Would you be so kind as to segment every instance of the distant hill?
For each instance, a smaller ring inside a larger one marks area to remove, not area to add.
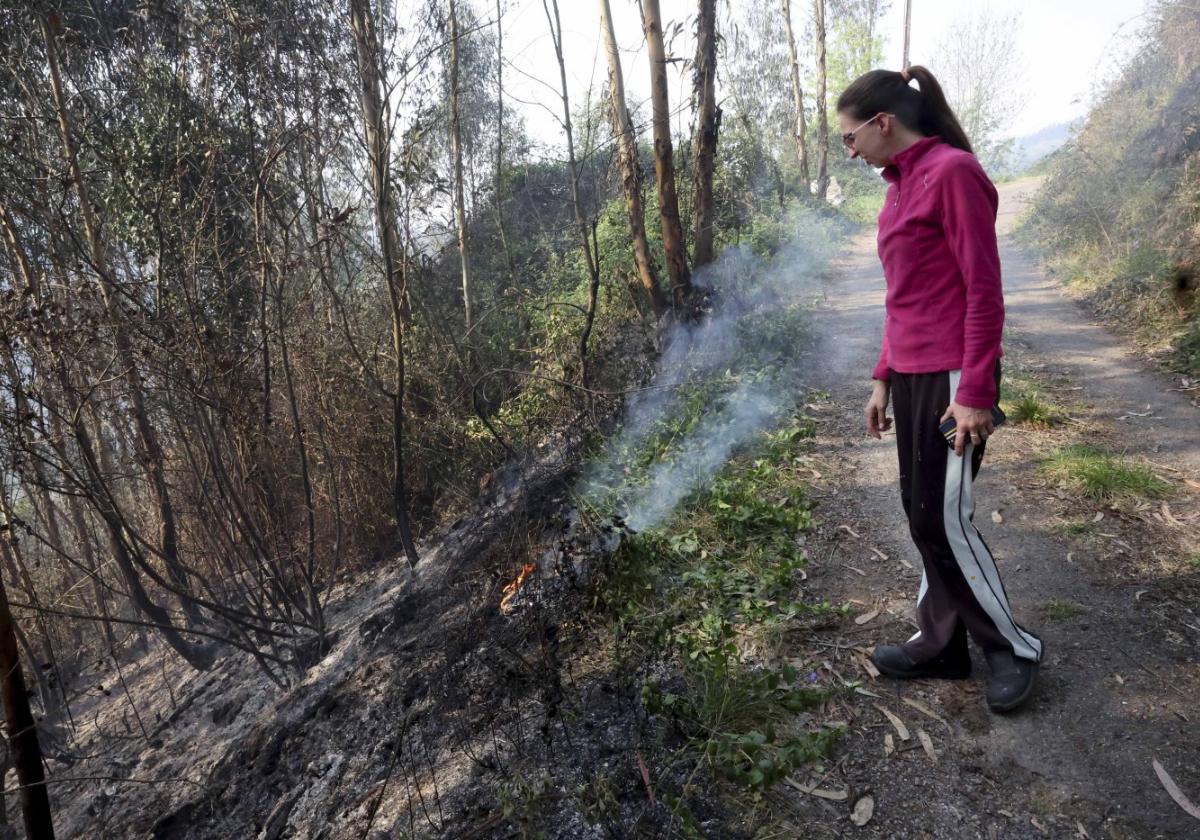
[[[1070,138],[1073,130],[1077,129],[1081,120],[1053,124],[1030,134],[1015,138],[1009,168],[1015,174],[1023,172],[1065,144]]]
[[[1129,329],[1141,351],[1156,355],[1170,369],[1200,380],[1200,227],[1195,223],[1200,216],[1200,7],[1195,0],[1161,0],[1151,5],[1130,54],[1135,56],[1109,84],[1061,153],[1052,154],[1037,168],[1045,170],[1045,179],[1031,206],[1025,229],[1060,276],[1076,281],[1098,312]]]

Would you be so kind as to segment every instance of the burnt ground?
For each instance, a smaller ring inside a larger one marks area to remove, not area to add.
[[[1200,393],[1155,374],[1062,294],[1006,234],[1025,184],[1003,188],[1003,253],[1010,318],[1006,369],[1040,385],[1070,416],[1049,429],[1013,425],[993,439],[980,481],[978,522],[996,556],[1018,616],[1048,643],[1040,693],[1027,710],[1002,718],[985,710],[981,682],[896,684],[870,677],[864,662],[872,644],[907,637],[919,574],[895,486],[894,443],[866,438],[860,416],[882,321],[882,283],[870,235],[855,241],[826,281],[826,297],[813,321],[818,338],[802,363],[808,372],[807,410],[818,432],[799,464],[811,472],[818,527],[803,535],[809,563],[802,599],[851,606],[795,628],[784,654],[836,690],[807,725],[846,727],[830,758],[755,802],[713,779],[670,726],[644,712],[638,692],[646,679],[673,680],[668,663],[644,661],[631,670],[609,655],[610,632],[588,581],[621,534],[578,519],[571,493],[583,445],[578,433],[550,440],[520,469],[497,472],[477,506],[426,542],[415,574],[398,559],[338,585],[329,604],[332,650],[284,688],[273,684],[245,657],[231,656],[210,673],[197,674],[158,652],[122,669],[99,665],[96,688],[75,703],[77,738],[50,768],[58,834],[70,838],[391,838],[878,837],[887,838],[1196,837],[1200,824],[1170,800],[1151,766],[1156,758],[1193,801],[1200,800],[1198,669],[1200,569],[1189,559],[1200,547]],[[1150,463],[1173,487],[1166,505],[1129,502],[1108,508],[1075,497],[1042,476],[1038,461],[1058,445],[1091,440]],[[539,566],[510,616],[498,609],[505,584],[531,559]],[[875,805],[869,822],[855,826],[849,814],[868,795]],[[904,740],[880,709],[893,713],[911,735]]]
[[[975,677],[962,683],[917,682],[906,684],[871,677],[863,660],[873,645],[909,637],[921,562],[910,542],[897,491],[894,440],[866,438],[861,415],[882,324],[882,282],[870,235],[856,241],[827,288],[827,299],[815,321],[826,338],[818,344],[811,385],[823,392],[809,405],[819,428],[812,466],[822,523],[810,545],[809,589],[854,606],[853,615],[797,645],[794,656],[820,658],[840,679],[864,683],[840,711],[849,728],[827,775],[806,780],[827,791],[847,793],[844,802],[782,791],[775,801],[790,812],[795,836],[918,838],[1180,838],[1200,836],[1200,823],[1174,803],[1152,769],[1156,758],[1192,801],[1200,800],[1200,705],[1200,557],[1200,411],[1194,384],[1156,373],[1059,290],[1011,235],[1013,219],[1032,185],[1020,182],[1003,187],[1000,232],[1008,309],[1005,371],[1038,384],[1045,396],[1068,408],[1063,422],[1047,428],[1013,425],[992,438],[978,484],[976,522],[994,552],[1019,621],[1042,635],[1047,649],[1039,693],[1028,707],[1007,717],[988,713],[982,694],[986,665],[975,651]],[[1081,499],[1044,477],[1037,465],[1052,449],[1072,442],[1090,442],[1147,463],[1173,487],[1166,504],[1128,502],[1111,507]],[[874,798],[874,816],[863,828],[850,823],[851,806],[865,794]],[[911,737],[903,741],[879,708],[887,708],[905,724]],[[932,740],[932,755],[922,747],[918,728]],[[896,751],[887,755],[889,733]]]

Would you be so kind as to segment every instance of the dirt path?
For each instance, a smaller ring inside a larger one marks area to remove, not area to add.
[[[830,713],[848,722],[847,734],[827,774],[808,780],[828,790],[849,789],[848,799],[839,802],[794,792],[780,799],[800,836],[986,838],[1060,837],[1163,838],[1200,837],[1200,823],[1172,802],[1152,767],[1155,758],[1194,801],[1200,801],[1200,705],[1200,620],[1195,613],[1200,570],[1180,558],[1181,545],[1200,549],[1200,495],[1186,480],[1200,480],[1200,413],[1173,384],[1152,373],[1054,285],[1008,233],[1031,184],[1018,182],[1001,189],[1000,233],[1007,305],[1006,368],[1038,378],[1070,407],[1071,423],[1046,431],[1014,426],[989,443],[988,459],[980,477],[976,521],[994,552],[1019,621],[1040,633],[1048,649],[1038,696],[1028,708],[1008,717],[989,714],[981,694],[986,665],[976,650],[976,677],[962,683],[900,683],[870,678],[864,656],[872,645],[908,637],[921,560],[910,544],[895,482],[894,439],[872,440],[863,433],[861,413],[882,325],[883,283],[870,234],[858,239],[827,286],[827,302],[816,319],[821,335],[811,361],[818,435],[814,459],[822,525],[810,545],[810,594],[853,605],[853,614],[796,645],[795,658],[817,657],[831,682],[863,680],[862,690]],[[1167,514],[1150,505],[1115,510],[1077,500],[1041,477],[1037,461],[1057,445],[1090,440],[1149,462],[1174,485]],[[875,816],[861,829],[848,819],[852,804],[866,793],[874,796]],[[878,707],[885,707],[905,722],[912,737],[902,740]],[[918,728],[932,741],[933,756],[921,746]],[[892,733],[896,751],[886,756],[886,733]]]

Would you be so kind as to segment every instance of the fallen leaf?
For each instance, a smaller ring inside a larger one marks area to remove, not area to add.
[[[932,762],[936,764],[938,760],[931,737],[922,729],[918,729],[917,734],[919,740],[925,752]]]
[[[1035,816],[1032,816],[1030,821],[1034,828],[1038,830],[1041,834],[1045,835],[1049,834],[1048,830],[1044,823]]]
[[[873,679],[877,679],[881,676],[880,672],[868,658],[864,656],[858,656],[856,659],[865,672]]]
[[[1072,563],[1074,562],[1073,557],[1073,553],[1068,551],[1067,556],[1067,561],[1068,563]]]
[[[1200,482],[1190,479],[1185,478],[1184,483],[1196,489],[1200,489]]]
[[[832,801],[844,801],[848,799],[849,794],[848,790],[834,790],[817,788],[816,786],[809,786],[801,784],[791,777],[787,777],[785,780],[790,786],[804,793]]]
[[[902,698],[902,702],[923,714],[943,724],[949,731],[953,731],[950,725],[946,720],[918,701],[908,698]]]
[[[889,559],[887,555],[875,547],[871,547],[871,551],[875,554],[882,560],[886,561]]]
[[[861,576],[866,576],[865,571],[852,566],[847,567]]]
[[[1077,821],[1076,826],[1078,840],[1090,840],[1090,836],[1081,821]]]
[[[876,698],[882,697],[876,693],[864,688],[860,687],[855,687],[855,693],[865,696]]]
[[[851,821],[857,826],[865,826],[873,816],[874,806],[873,796],[867,795],[859,799],[856,803],[851,814]]]
[[[1176,784],[1156,757],[1152,763],[1155,772],[1163,786],[1174,801],[1189,815],[1200,820],[1200,809],[1188,799]]]
[[[891,732],[885,733],[884,742],[885,755],[890,756],[895,752],[895,742]]]
[[[649,801],[652,807],[656,804],[655,796],[651,782],[649,771],[639,750],[636,754],[637,761],[641,776],[646,789]]]
[[[991,517],[992,521],[997,524],[1001,524],[1004,520],[1002,514],[998,510],[992,512]]]
[[[1013,812],[1005,809],[999,809],[998,812],[1000,814],[1011,819],[1015,816]]]
[[[854,619],[855,625],[863,625],[877,617],[881,611],[876,609],[858,616]]]
[[[844,530],[852,536],[856,538],[861,538],[861,536],[851,528],[847,525],[838,525],[838,529]]]
[[[1150,590],[1140,590],[1135,593],[1135,602],[1140,601],[1141,596],[1147,594]]]
[[[1126,683],[1120,674],[1114,674],[1115,679],[1118,684],[1123,686]]]
[[[1097,512],[1094,516],[1091,521],[1094,523],[1099,522],[1104,518],[1104,512]]]
[[[900,738],[903,742],[909,740],[911,736],[908,729],[900,718],[890,711],[879,704],[873,704],[875,708],[885,715],[892,724]]]
[[[1180,526],[1181,524],[1174,516],[1168,503],[1164,501],[1161,507],[1161,511],[1163,518],[1173,526]]]

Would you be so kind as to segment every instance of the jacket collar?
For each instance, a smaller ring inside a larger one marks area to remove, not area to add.
[[[912,171],[919,161],[931,150],[943,142],[940,136],[935,135],[925,137],[894,155],[890,164],[882,170],[882,176],[890,182],[895,182]]]

